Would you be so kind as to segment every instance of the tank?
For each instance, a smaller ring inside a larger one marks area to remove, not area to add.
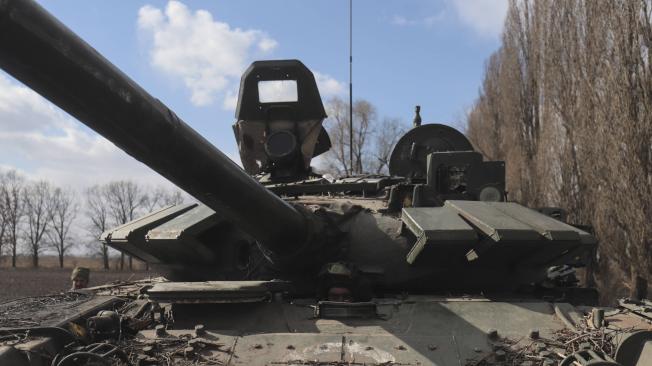
[[[414,127],[399,139],[391,155],[388,176],[370,175],[334,179],[316,174],[310,162],[332,146],[322,121],[327,118],[313,74],[300,60],[255,61],[242,76],[233,130],[243,165],[239,166],[32,0],[0,0],[0,67],[195,198],[198,202],[167,207],[104,233],[99,239],[112,247],[151,264],[167,276],[148,280],[105,285],[69,293],[15,300],[0,305],[0,365],[488,365],[605,365],[642,366],[652,364],[652,305],[642,290],[612,307],[599,307],[597,290],[583,285],[579,273],[588,274],[598,242],[587,227],[565,223],[564,211],[554,208],[528,208],[508,200],[505,184],[505,164],[501,161],[485,161],[461,132],[442,124],[422,124],[418,106]]]

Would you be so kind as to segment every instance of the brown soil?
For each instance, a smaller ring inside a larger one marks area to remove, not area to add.
[[[71,270],[67,268],[62,269],[54,268],[41,268],[37,269],[23,268],[0,268],[0,302],[15,298],[48,294],[57,293],[68,290],[71,285],[70,278]],[[153,276],[158,276],[155,272],[147,271],[114,271],[92,270],[90,277],[90,286],[94,286],[121,280],[134,280],[146,278]]]

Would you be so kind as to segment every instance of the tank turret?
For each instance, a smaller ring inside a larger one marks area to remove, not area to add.
[[[332,182],[311,172],[310,159],[328,150],[331,144],[322,123],[326,116],[313,73],[298,60],[256,61],[242,74],[234,130],[244,170],[52,16],[31,1],[5,1],[0,3],[0,67],[196,198],[200,203],[166,208],[104,233],[101,239],[113,247],[192,279],[283,279],[295,282],[298,288],[314,289],[324,264],[339,262],[351,263],[369,287],[380,290],[505,290],[543,281],[548,267],[561,264],[582,265],[596,243],[590,234],[545,215],[506,200],[504,162],[484,161],[463,134],[445,124],[421,124],[420,106],[416,108],[415,127],[400,138],[391,155],[388,176],[347,177]]]
[[[597,241],[586,229],[563,222],[563,211],[553,208],[531,209],[509,201],[505,186],[505,162],[484,160],[462,133],[447,125],[422,123],[421,108],[417,106],[414,127],[399,139],[389,159],[389,175],[366,175],[328,179],[313,172],[310,161],[330,148],[329,137],[322,125],[326,116],[313,73],[298,60],[256,61],[243,74],[233,128],[244,170],[237,165],[166,107],[31,0],[0,0],[0,67],[196,198],[198,202],[167,207],[101,234],[101,241],[163,269],[167,277],[87,288],[82,291],[0,302],[0,365],[147,364],[294,365],[428,365],[583,364],[625,366],[649,365],[652,336],[649,326],[652,303],[644,299],[646,285],[641,283],[632,299],[620,300],[618,309],[597,308],[596,290],[579,286],[574,268],[590,265]]]

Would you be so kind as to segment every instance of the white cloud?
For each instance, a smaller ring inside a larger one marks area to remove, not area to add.
[[[229,111],[233,111],[237,108],[238,95],[237,91],[233,90],[228,90],[230,91],[227,91],[225,96],[223,100],[222,108],[225,110]]]
[[[44,103],[41,97],[29,89],[14,83],[6,76],[0,74],[0,111],[2,130],[3,133],[14,133],[30,131],[41,126],[41,120],[46,119],[50,120],[50,127],[63,127],[66,123],[63,113],[57,113],[56,109],[48,103]],[[25,113],[32,115],[32,118],[24,118]]]
[[[461,22],[475,31],[480,35],[490,37],[498,37],[501,33],[503,28],[504,22],[508,7],[508,0],[451,0],[454,8]]]
[[[178,1],[170,1],[163,11],[148,4],[139,10],[138,25],[140,30],[150,36],[151,44],[150,52],[152,65],[158,70],[181,80],[191,92],[191,101],[194,105],[203,106],[213,103],[217,96],[224,98],[223,107],[231,106],[233,98],[227,92],[237,81],[249,62],[255,57],[269,54],[278,46],[278,42],[261,30],[233,28],[228,24],[214,19],[207,10],[190,11],[186,5]]]
[[[70,186],[80,193],[89,186],[119,179],[132,179],[142,183],[170,185],[166,180],[132,158],[102,137],[83,128],[81,124],[28,88],[11,80],[0,72],[0,165],[4,170],[14,168],[24,173],[29,179],[44,179],[60,186]],[[21,160],[20,166],[7,160]]]
[[[390,23],[394,25],[402,27],[421,26],[428,28],[431,27],[445,19],[446,15],[446,11],[442,10],[436,14],[424,17],[416,18],[408,18],[402,15],[395,15],[390,19]]]
[[[14,81],[0,70],[0,171],[16,170],[20,174],[30,180],[46,180],[60,187],[71,188],[76,192],[78,201],[82,207],[71,230],[71,235],[82,243],[88,235],[85,229],[88,225],[84,205],[84,190],[94,184],[103,184],[110,181],[128,179],[150,187],[161,186],[169,188],[174,187],[170,182],[122,151],[110,142],[97,134],[85,128],[77,121],[28,88]],[[81,246],[72,252],[84,254],[88,251],[95,251],[89,247]]]
[[[315,78],[320,94],[322,98],[326,98],[332,96],[338,95],[343,93],[345,89],[345,85],[341,82],[330,76],[316,71],[313,71]]]
[[[411,20],[409,20],[405,17],[401,15],[394,15],[390,21],[390,23],[394,25],[401,26],[415,25],[417,21]]]
[[[258,43],[258,48],[263,52],[269,52],[276,48],[278,46],[278,42],[273,39],[265,37]]]

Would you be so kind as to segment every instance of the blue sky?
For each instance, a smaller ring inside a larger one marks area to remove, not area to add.
[[[234,121],[233,96],[237,91],[240,74],[254,59],[299,58],[317,74],[323,98],[339,94],[345,98],[348,87],[348,0],[307,1],[289,0],[192,1],[174,2],[161,1],[39,0],[40,4],[156,97],[164,102],[189,124],[232,158],[238,157],[231,128]],[[460,120],[477,95],[482,78],[485,59],[498,47],[506,0],[377,1],[354,0],[354,97],[367,99],[377,107],[380,116],[397,117],[410,122],[415,104],[421,104],[424,121],[450,124]],[[15,168],[31,177],[51,179],[58,184],[78,188],[112,179],[140,179],[156,184],[161,178],[38,97],[29,93],[19,83],[0,72],[0,168]]]

